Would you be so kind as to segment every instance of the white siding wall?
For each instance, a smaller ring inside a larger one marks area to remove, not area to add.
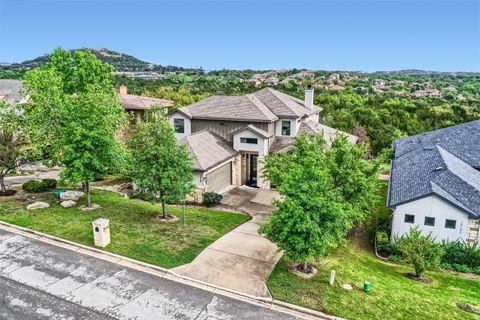
[[[468,216],[467,214],[437,196],[431,196],[420,199],[401,205],[397,206],[393,213],[392,228],[392,235],[401,235],[407,233],[411,227],[418,226],[426,234],[431,233],[438,241],[445,240],[453,241],[459,239],[466,240],[467,236]],[[456,229],[451,229],[445,228],[445,219],[456,220]],[[435,226],[427,226],[423,224],[426,216],[431,217],[435,217]],[[405,214],[410,214],[415,216],[415,220],[413,224],[404,222]]]
[[[205,173],[203,172],[193,172],[193,181],[196,187],[199,188],[203,189],[204,187],[204,177]]]
[[[268,152],[268,139],[264,139],[264,138],[254,133],[249,130],[244,130],[239,132],[234,135],[233,142],[233,148],[238,151],[258,152],[259,157],[263,158]],[[249,144],[240,142],[240,138],[254,138],[258,139],[258,144]]]
[[[291,124],[290,137],[292,137],[296,136],[297,133],[299,128],[299,122],[296,121],[298,120],[292,119],[279,119],[276,123],[276,130],[275,135],[278,136],[283,136],[282,133],[282,121],[289,121]]]
[[[184,119],[184,125],[185,125],[183,134],[179,133],[176,133],[175,135],[177,139],[185,137],[186,135],[190,135],[191,133],[191,124],[190,119],[189,119],[182,114],[178,112],[173,112],[169,117],[169,121],[172,126],[174,126],[174,118],[177,118]]]
[[[313,122],[319,123],[319,114],[313,114],[315,115],[311,115],[306,119],[308,120],[315,121]]]

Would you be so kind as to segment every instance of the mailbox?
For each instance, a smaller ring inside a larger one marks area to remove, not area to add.
[[[110,239],[109,220],[107,219],[101,218],[92,222],[94,237],[94,242],[95,246],[104,247],[105,247],[110,243]]]

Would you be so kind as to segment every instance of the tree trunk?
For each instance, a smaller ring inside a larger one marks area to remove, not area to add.
[[[0,182],[1,192],[5,193],[6,191],[6,189],[4,181],[4,175],[0,175]]]
[[[166,209],[166,205],[163,201],[162,203],[162,208],[163,218],[165,219],[167,218]]]
[[[87,201],[86,206],[88,209],[91,205],[90,192],[90,182],[87,181],[85,184],[85,187],[87,195]]]
[[[306,273],[308,269],[308,267],[307,262],[303,262],[302,269],[303,272]]]

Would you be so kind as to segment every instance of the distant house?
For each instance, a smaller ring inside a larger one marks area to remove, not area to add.
[[[425,90],[418,90],[414,91],[411,95],[414,97],[425,97],[429,95],[427,91]]]
[[[180,108],[170,113],[170,123],[175,127],[177,139],[181,142],[188,144],[194,163],[194,182],[200,192],[211,191],[220,193],[235,185],[246,185],[263,188],[270,188],[270,183],[262,176],[263,160],[267,155],[280,152],[288,152],[292,150],[296,136],[308,133],[315,133],[324,134],[327,146],[339,131],[319,123],[319,117],[322,109],[313,104],[314,89],[305,90],[305,99],[301,100],[270,88],[266,88],[253,93],[241,96],[212,96],[188,106]],[[346,134],[351,142],[356,142],[357,137]]]
[[[278,84],[279,83],[279,79],[278,78],[274,76],[272,76],[268,77],[265,81],[265,84],[269,86],[273,86]]]
[[[430,233],[438,240],[444,240],[453,241],[458,239],[471,242],[480,240],[480,120],[471,122],[397,140],[393,143],[394,159],[391,164],[391,172],[387,205],[393,210],[392,227],[392,235],[401,235],[407,233],[411,227],[418,226],[425,234]]]
[[[169,100],[141,96],[128,94],[127,87],[123,86],[117,87],[117,91],[120,101],[126,112],[133,114],[133,118],[131,121],[135,122],[143,118],[145,111],[150,108],[155,106],[168,109],[173,106],[173,102]]]
[[[382,79],[376,79],[373,81],[373,85],[380,88],[384,88],[385,86],[385,81]]]
[[[332,81],[336,81],[340,80],[340,75],[337,73],[333,73],[329,75],[328,79]]]

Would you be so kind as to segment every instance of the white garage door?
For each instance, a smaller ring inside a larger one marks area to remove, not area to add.
[[[231,162],[230,162],[211,172],[206,175],[207,181],[207,192],[219,192],[231,185]]]

